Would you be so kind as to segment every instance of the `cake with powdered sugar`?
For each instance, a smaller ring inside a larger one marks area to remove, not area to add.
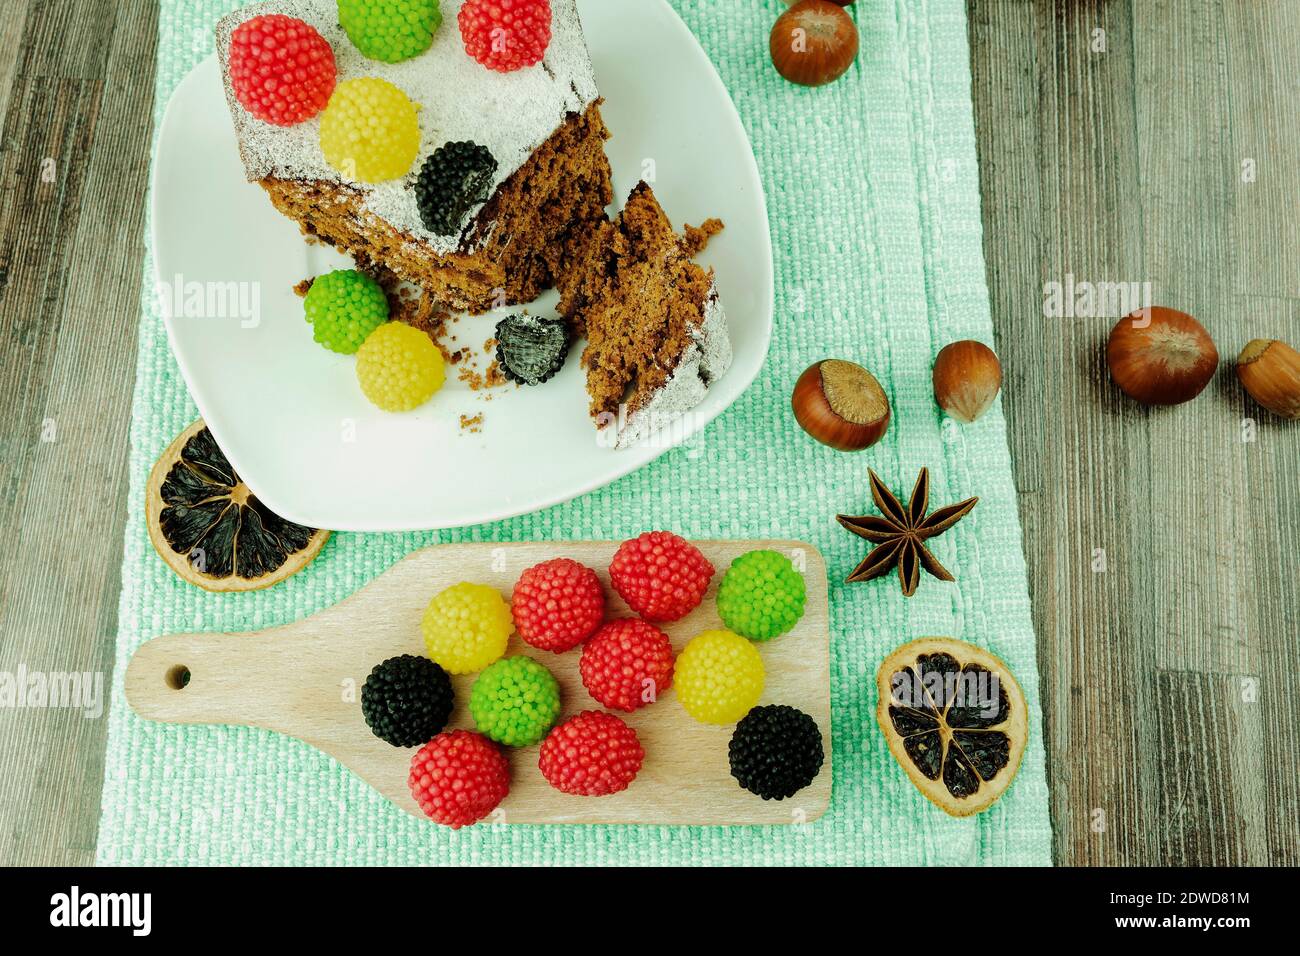
[[[488,65],[481,47],[473,52],[464,17],[487,0],[423,0],[398,4],[373,0],[372,7],[407,10],[423,6],[436,16],[421,43],[391,58],[362,40],[346,9],[366,0],[267,0],[229,14],[217,27],[217,48],[245,172],[304,233],[353,256],[361,270],[409,282],[443,307],[476,314],[535,300],[547,287],[561,289],[561,312],[575,334],[589,337],[583,355],[593,416],[619,447],[634,443],[693,408],[730,363],[730,344],[713,277],[689,261],[710,233],[694,230],[677,237],[647,185],[638,186],[618,219],[605,214],[613,198],[601,105],[576,0],[549,0],[549,31],[528,64]],[[328,106],[290,124],[262,113],[241,86],[249,72],[246,29],[260,17],[290,17],[313,29],[332,51],[337,87],[331,78]],[[381,172],[330,156],[329,139],[365,136],[367,117],[350,125],[329,118],[347,88],[381,84],[381,93],[409,106],[409,149],[398,173]],[[406,44],[420,30],[403,28],[379,39]],[[438,205],[448,189],[462,194]],[[541,0],[527,0],[527,6],[548,8]]]
[[[217,48],[227,80],[227,94],[248,179],[260,183],[280,211],[300,224],[304,232],[357,257],[382,265],[400,278],[421,287],[451,308],[478,313],[509,304],[530,302],[553,283],[562,252],[573,235],[601,218],[612,199],[609,164],[602,147],[608,135],[575,0],[552,0],[551,40],[540,64],[505,74],[486,68],[467,55],[456,21],[462,0],[440,0],[442,21],[426,51],[402,62],[386,63],[364,57],[340,25],[337,0],[270,0],[245,7],[221,20],[217,28]],[[420,145],[409,174],[375,184],[345,178],[324,159],[320,142],[321,116],[286,128],[257,119],[240,104],[229,83],[231,36],[242,23],[266,14],[282,14],[310,24],[332,47],[340,83],[359,77],[378,77],[394,85],[419,107]],[[484,191],[486,195],[451,235],[435,233],[422,222],[414,186],[423,164],[440,146],[466,140],[487,149],[496,164]]]
[[[727,371],[732,361],[732,349],[714,276],[691,260],[723,225],[713,219],[678,236],[647,182],[636,185],[617,219],[598,225],[574,262],[560,276],[561,312],[588,338],[583,355],[592,415],[602,429],[613,428],[614,447],[628,447],[671,425],[702,402],[710,385]]]

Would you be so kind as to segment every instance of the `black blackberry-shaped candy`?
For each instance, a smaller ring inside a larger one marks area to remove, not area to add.
[[[509,380],[525,385],[539,385],[545,383],[564,365],[569,349],[569,332],[567,324],[562,319],[549,319],[523,315],[512,315],[501,321],[496,330],[498,364]]]
[[[412,655],[402,655],[385,661],[374,668],[363,685],[361,697],[362,714],[368,726],[377,737],[396,747],[408,747],[426,744],[442,731],[450,716],[454,698],[451,682],[443,668],[429,659]]]
[[[824,755],[821,732],[811,716],[794,708],[783,705],[766,705],[753,708],[738,724],[730,741],[729,754],[731,773],[743,788],[763,798],[781,800],[794,795],[812,782],[822,766]]]
[[[417,204],[425,228],[439,236],[459,236],[466,216],[473,206],[487,200],[489,187],[499,165],[487,148],[469,141],[445,143],[425,161],[415,185]]]

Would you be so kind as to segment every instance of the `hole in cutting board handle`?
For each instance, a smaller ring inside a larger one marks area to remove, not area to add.
[[[178,664],[170,668],[166,673],[164,679],[167,686],[173,690],[182,690],[189,684],[191,677],[191,672],[187,666]]]

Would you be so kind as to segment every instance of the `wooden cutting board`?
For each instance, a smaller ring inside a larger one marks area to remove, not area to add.
[[[414,749],[395,748],[374,737],[364,722],[359,705],[361,687],[373,666],[402,653],[424,655],[420,621],[432,595],[464,579],[497,587],[507,599],[521,571],[543,560],[567,555],[597,570],[609,598],[609,618],[632,614],[608,585],[607,567],[618,544],[611,542],[442,545],[412,553],[340,604],[296,623],[255,633],[172,635],[147,642],[132,657],[125,678],[125,693],[132,708],[144,719],[185,724],[232,724],[259,727],[297,737],[335,758],[408,813],[422,816],[405,784]],[[729,772],[728,744],[733,728],[703,725],[687,715],[670,688],[653,704],[625,718],[636,730],[647,754],[643,769],[626,792],[589,799],[562,794],[548,785],[537,768],[538,747],[507,749],[512,775],[510,795],[485,823],[782,824],[812,822],[828,809],[832,783],[827,578],[824,559],[812,545],[793,541],[697,541],[718,572],[702,605],[681,621],[663,626],[678,653],[699,632],[721,626],[714,599],[723,572],[737,555],[762,547],[783,552],[806,574],[806,613],[793,631],[759,646],[767,674],[762,703],[792,705],[810,714],[822,730],[826,763],[811,786],[785,801],[766,801],[740,788]],[[580,649],[559,655],[531,648],[514,635],[507,654],[527,654],[550,668],[561,686],[565,718],[584,709],[600,709],[581,684],[578,669]],[[457,702],[448,728],[474,728],[466,705],[475,675],[453,677]]]

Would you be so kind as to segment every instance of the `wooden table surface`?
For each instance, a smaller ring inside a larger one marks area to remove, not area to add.
[[[1271,417],[1243,398],[1229,361],[1249,338],[1274,336],[1300,346],[1300,141],[1295,78],[1300,69],[1300,21],[1295,0],[968,0],[987,261],[1039,645],[1056,860],[1063,864],[1300,863],[1300,676],[1290,668],[1300,644],[1300,427]],[[0,670],[111,671],[126,493],[126,450],[139,297],[157,13],[148,0],[7,0],[0,33],[0,497]],[[0,864],[79,864],[93,861],[106,723],[58,709],[0,712]],[[1192,312],[1211,330],[1226,364],[1200,399],[1174,410],[1147,411],[1121,397],[1107,379],[1101,350],[1112,319],[1044,317],[1045,284],[1149,282],[1154,301]]]

